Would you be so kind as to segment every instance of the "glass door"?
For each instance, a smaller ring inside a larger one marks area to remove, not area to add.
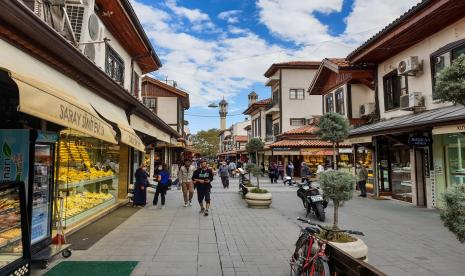
[[[32,246],[50,237],[51,233],[51,190],[53,179],[53,145],[49,144],[36,144],[35,147],[33,190],[33,192],[31,234],[31,242]]]
[[[389,152],[389,148],[390,150],[389,144],[382,141],[382,144],[379,145],[379,152],[378,150],[379,158],[379,180],[378,180],[380,183],[379,188],[380,186],[380,191],[379,191],[381,195],[390,195],[391,193],[391,186],[390,171]]]

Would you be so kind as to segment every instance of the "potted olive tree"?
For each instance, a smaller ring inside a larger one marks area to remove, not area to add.
[[[323,140],[328,141],[332,143],[333,151],[333,169],[337,170],[337,148],[338,144],[348,137],[349,131],[349,125],[348,120],[339,114],[337,113],[331,112],[327,113],[320,117],[318,124],[318,128],[317,135]]]
[[[259,177],[261,176],[261,172],[260,167],[254,164],[249,164],[247,167],[248,172],[250,172],[255,178],[256,176],[257,186],[247,190],[249,192],[245,195],[245,199],[249,207],[254,208],[268,208],[271,204],[272,199],[272,195],[265,189],[261,189],[259,183]]]
[[[338,222],[339,224],[339,216],[338,211],[342,203],[351,199],[352,199],[356,180],[351,174],[345,172],[330,170],[332,171],[327,171],[321,174],[320,179],[320,184],[325,197],[333,202],[334,212],[333,223],[332,228],[335,230],[339,229]],[[353,257],[359,259],[366,259],[368,248],[364,242],[360,238],[344,233],[332,233],[323,231],[322,238],[326,239],[334,246],[344,251]]]

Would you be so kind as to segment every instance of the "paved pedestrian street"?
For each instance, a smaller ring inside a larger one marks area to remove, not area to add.
[[[233,179],[229,190],[223,190],[219,181],[215,179],[212,197],[212,210],[209,217],[198,214],[199,208],[196,203],[191,207],[182,207],[180,190],[169,191],[167,197],[167,207],[163,209],[143,208],[89,249],[84,251],[74,251],[70,260],[121,260],[140,261],[132,275],[289,275],[289,258],[299,231],[295,217],[304,215],[302,207],[295,194],[296,187],[285,187],[281,184],[264,184],[273,194],[273,203],[271,209],[250,209],[237,193],[237,180]],[[341,208],[341,225],[366,232],[364,239],[369,247],[369,262],[391,275],[462,275],[465,270],[465,247],[459,244],[447,230],[442,227],[436,212],[412,207],[392,201],[380,201],[356,198]],[[331,204],[328,208],[328,223],[331,222]],[[149,194],[149,200],[153,199],[153,194]]]

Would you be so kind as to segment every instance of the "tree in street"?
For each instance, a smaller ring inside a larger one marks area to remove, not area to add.
[[[248,153],[254,153],[256,158],[255,159],[257,166],[261,165],[260,164],[259,159],[258,152],[263,150],[264,146],[264,143],[258,138],[252,138],[246,145],[246,149]]]
[[[247,164],[246,169],[250,176],[251,173],[255,178],[256,176],[257,184],[257,188],[260,189],[259,177],[261,176],[261,171],[259,166],[255,164],[251,163],[253,164]]]
[[[325,172],[320,175],[320,184],[323,191],[324,196],[329,199],[333,201],[334,209],[334,216],[333,229],[338,229],[338,214],[339,206],[345,201],[350,200],[353,196],[356,181],[354,177],[350,174],[342,171],[331,170]]]
[[[337,171],[337,154],[336,149],[339,143],[348,137],[349,127],[348,120],[338,113],[331,112],[327,113],[320,117],[318,125],[317,125],[319,129],[316,133],[320,138],[322,140],[328,141],[332,143],[333,149],[333,168]]]
[[[438,77],[436,81],[435,88],[435,98],[436,98],[444,102],[449,101],[461,104],[465,106],[465,54],[461,54],[458,58],[454,60],[450,66],[442,70]]]
[[[197,150],[202,156],[207,157],[215,157],[219,150],[219,135],[220,129],[213,128],[205,131],[204,130],[200,131],[194,135],[192,135],[193,148]]]

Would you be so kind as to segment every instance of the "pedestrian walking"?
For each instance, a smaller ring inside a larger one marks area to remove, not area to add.
[[[221,179],[224,189],[228,189],[229,187],[229,168],[226,164],[226,162],[224,162],[220,165],[219,170],[219,175]]]
[[[300,175],[301,173],[301,183],[304,183],[310,176],[310,170],[306,163],[304,162],[302,162],[301,166],[301,170]]]
[[[183,165],[180,167],[179,171],[179,175],[178,177],[181,183],[183,197],[184,203],[184,207],[191,206],[192,206],[192,200],[194,193],[194,185],[192,181],[192,177],[195,170],[195,168],[192,164],[192,160],[185,160]]]
[[[265,165],[263,161],[262,161],[260,165],[261,176],[263,177],[265,174]]]
[[[146,189],[149,183],[148,180],[148,174],[145,166],[142,162],[141,164],[135,173],[135,179],[136,179],[134,187],[134,191],[133,206],[145,206],[146,204]]]
[[[165,205],[165,196],[169,186],[170,182],[170,174],[167,168],[166,164],[162,164],[160,172],[158,173],[158,177],[157,181],[158,183],[154,197],[153,204],[157,209],[158,199],[159,195],[161,198],[161,209],[163,209]]]
[[[268,169],[269,179],[270,177],[271,183],[277,183],[277,172],[278,174],[276,165],[273,161],[273,163],[271,163]]]
[[[291,177],[292,178],[294,174],[294,166],[292,162],[290,161],[288,161],[288,163],[286,167],[286,172],[287,176]]]
[[[360,189],[360,195],[358,196],[365,197],[367,196],[366,191],[366,183],[368,179],[368,172],[364,165],[362,164],[356,164],[356,168],[358,171],[357,177],[359,189]]]
[[[234,177],[235,171],[237,167],[235,162],[233,161],[231,161],[228,166],[229,166],[229,174],[233,179]]]
[[[284,171],[285,171],[283,163],[280,161],[278,161],[277,170],[278,170],[278,174],[277,179],[281,178],[281,180],[284,180]]]
[[[198,201],[201,208],[200,213],[204,213],[205,216],[208,216],[211,202],[210,194],[211,190],[211,183],[213,180],[213,172],[209,169],[208,169],[206,160],[202,160],[200,163],[200,167],[194,173],[192,179],[194,183],[197,190]],[[204,200],[206,204],[204,208]]]

